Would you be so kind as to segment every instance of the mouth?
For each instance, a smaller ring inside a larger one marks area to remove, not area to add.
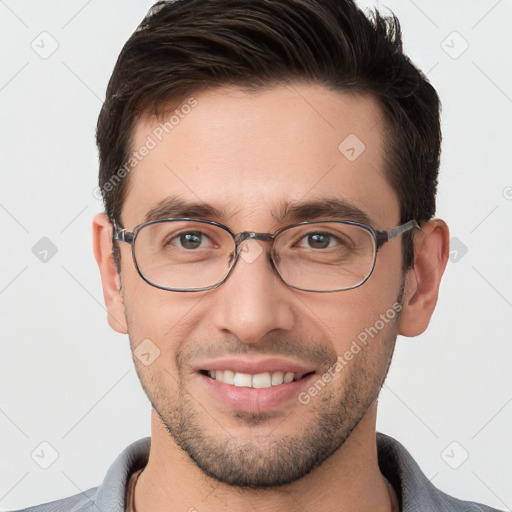
[[[299,381],[304,378],[314,373],[313,371],[309,372],[270,371],[253,374],[236,371],[228,369],[222,370],[201,370],[200,373],[218,382],[237,387],[245,388],[264,389]]]
[[[315,379],[316,371],[306,365],[296,362],[279,358],[254,358],[250,359],[232,358],[225,358],[209,361],[204,361],[195,367],[195,373],[199,378],[199,384],[202,388],[205,395],[211,397],[215,403],[219,404],[229,413],[237,413],[244,412],[252,414],[279,413],[299,403],[297,396]]]

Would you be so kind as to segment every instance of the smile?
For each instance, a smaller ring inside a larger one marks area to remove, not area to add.
[[[254,374],[238,372],[228,369],[223,370],[203,370],[202,373],[219,382],[237,387],[241,387],[262,389],[289,383],[302,379],[306,374],[304,373],[279,371],[265,372]]]

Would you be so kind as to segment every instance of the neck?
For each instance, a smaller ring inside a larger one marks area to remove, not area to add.
[[[172,510],[211,512],[221,510],[251,510],[263,512],[318,510],[328,511],[389,512],[393,510],[391,499],[396,500],[396,496],[391,495],[386,481],[379,469],[375,436],[376,403],[369,410],[340,449],[320,466],[299,480],[281,487],[261,490],[243,489],[223,484],[205,475],[181,449],[175,444],[156,413],[152,411],[152,427],[151,446],[148,464],[138,479],[135,491],[135,512],[162,512]]]

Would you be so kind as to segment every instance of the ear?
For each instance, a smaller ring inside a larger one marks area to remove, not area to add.
[[[437,302],[439,288],[441,279],[447,264],[449,253],[449,228],[443,220],[433,219],[422,226],[421,231],[415,234],[414,243],[414,266],[407,271],[405,283],[404,300],[399,325],[399,334],[406,336],[417,336],[425,331],[429,323]]]
[[[99,269],[101,277],[104,299],[107,310],[107,316],[109,324],[112,329],[122,334],[127,334],[127,325],[124,304],[121,292],[121,280],[114,263],[112,251],[112,226],[106,214],[98,214],[94,217],[92,226],[93,236],[93,245],[94,253]]]

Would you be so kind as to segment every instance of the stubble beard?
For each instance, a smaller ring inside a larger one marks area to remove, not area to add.
[[[384,338],[372,340],[386,348],[387,359],[376,368],[372,368],[364,354],[365,348],[341,371],[350,373],[345,379],[334,379],[305,406],[297,402],[296,409],[303,406],[305,419],[298,434],[271,438],[258,436],[258,426],[276,420],[269,414],[237,414],[238,421],[243,422],[248,431],[247,440],[238,439],[223,428],[219,419],[213,419],[186,390],[180,370],[178,398],[169,400],[170,395],[161,378],[152,379],[152,384],[148,386],[143,375],[139,375],[143,388],[166,429],[174,441],[206,475],[222,483],[241,488],[267,489],[285,485],[297,481],[319,466],[344,444],[378,396],[388,371],[397,333],[395,323],[388,326]],[[273,433],[279,433],[279,424],[287,422],[287,418],[279,418]],[[206,425],[214,425],[218,434],[212,435],[207,432]]]

